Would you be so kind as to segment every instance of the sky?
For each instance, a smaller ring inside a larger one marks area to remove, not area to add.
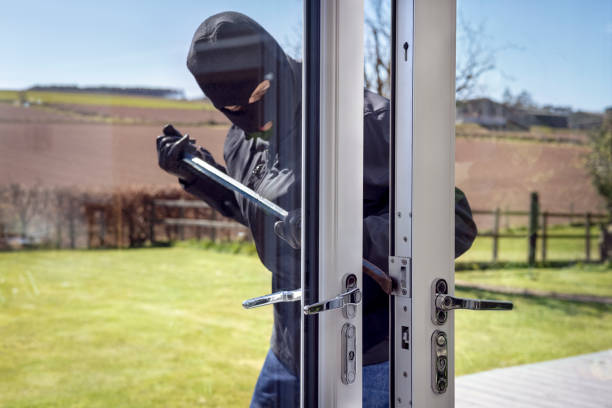
[[[296,0],[198,0],[152,1],[133,0],[128,2],[115,0],[95,1],[16,1],[0,0],[2,5],[0,17],[0,89],[22,89],[37,84],[55,84],[145,86],[183,89],[189,97],[198,97],[202,94],[184,65],[193,32],[206,17],[225,10],[240,11],[254,18],[284,45],[295,43],[301,30],[302,1]],[[475,95],[501,99],[503,91],[508,87],[514,95],[526,89],[538,104],[568,105],[576,109],[599,111],[612,104],[612,0],[458,0],[458,17],[474,25],[483,25],[483,46],[495,51],[495,69],[483,77]]]

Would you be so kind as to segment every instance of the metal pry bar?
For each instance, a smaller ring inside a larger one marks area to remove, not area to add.
[[[182,161],[199,173],[202,173],[222,185],[240,194],[250,201],[257,205],[268,214],[276,217],[285,222],[288,215],[287,211],[276,204],[265,198],[249,188],[200,158],[192,155],[186,154]]]
[[[288,215],[288,211],[262,196],[246,186],[200,158],[186,153],[182,161],[193,169],[198,173],[208,177],[220,184],[241,195],[258,206],[268,214],[273,216],[285,222]],[[390,294],[392,290],[392,280],[387,274],[374,264],[364,259],[363,260],[363,271],[372,277],[378,283],[385,293]]]

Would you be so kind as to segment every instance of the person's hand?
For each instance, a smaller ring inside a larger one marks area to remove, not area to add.
[[[290,211],[287,217],[284,221],[277,221],[274,225],[274,231],[277,236],[283,240],[294,249],[300,249],[301,245],[301,209]]]
[[[186,165],[181,162],[186,153],[199,156],[197,149],[194,144],[195,140],[189,138],[189,135],[183,135],[179,132],[170,124],[164,127],[162,135],[158,136],[156,141],[158,160],[158,164],[163,170],[180,178],[189,184],[195,177]]]

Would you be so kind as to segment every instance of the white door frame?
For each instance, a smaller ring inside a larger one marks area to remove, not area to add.
[[[439,278],[447,281],[449,294],[454,292],[454,129],[455,107],[455,42],[456,0],[393,0],[393,42],[392,159],[392,201],[390,273],[400,285],[391,300],[391,407],[446,408],[454,406],[454,320],[452,312],[441,326],[432,321],[432,283]],[[435,378],[434,335],[438,331],[444,332],[447,340],[448,382],[443,392],[436,390]]]
[[[304,128],[302,184],[303,188],[303,257],[302,306],[331,299],[346,291],[343,286],[348,274],[353,274],[357,280],[357,287],[362,290],[363,114],[363,0],[306,0],[305,9],[304,77],[303,108]],[[341,309],[325,311],[313,316],[303,316],[302,359],[302,407],[360,407],[362,398],[361,366],[362,343],[361,304],[354,309],[354,316],[348,319]],[[342,379],[344,327],[348,322],[357,338],[352,345],[356,370],[348,381]],[[306,155],[313,154],[318,145],[318,176],[312,167],[312,160]],[[318,331],[318,344],[315,351],[309,334]],[[318,203],[308,203],[315,188],[318,192]],[[318,372],[314,374],[309,358],[318,360]],[[316,34],[311,31],[318,28],[318,53],[316,49]],[[308,224],[314,221],[318,224],[318,232]],[[318,125],[314,123],[317,119],[313,113],[318,107]],[[318,106],[312,99],[318,93]],[[317,268],[318,282],[312,276]],[[318,82],[313,78],[318,67]],[[308,89],[316,83],[317,90]],[[312,264],[316,255],[316,269]],[[314,138],[318,138],[318,143],[312,143]],[[306,383],[314,380],[317,385]]]

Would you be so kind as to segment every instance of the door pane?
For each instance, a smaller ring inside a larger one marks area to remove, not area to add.
[[[456,266],[456,280],[461,281],[458,296],[494,298],[514,301],[515,311],[508,313],[456,313],[456,334],[457,407],[482,396],[466,391],[470,384],[461,375],[610,349],[610,306],[570,302],[585,296],[610,296],[612,292],[609,269],[601,260],[600,243],[609,233],[610,193],[611,170],[610,143],[610,107],[612,103],[612,37],[610,33],[612,6],[609,2],[592,2],[588,8],[573,2],[532,2],[492,3],[464,0],[457,3],[457,84],[455,182],[469,202],[478,232],[475,241],[461,248]],[[577,387],[571,395],[587,406],[593,396]],[[507,394],[509,385],[501,385],[486,397],[488,402]],[[529,388],[515,405],[534,405]],[[552,382],[540,391],[555,395],[560,386]],[[550,405],[561,405],[568,399],[558,395],[549,400]],[[541,383],[536,376],[530,376],[532,384]],[[555,346],[551,348],[549,338],[553,334]],[[558,319],[558,311],[564,311],[564,319]],[[520,291],[533,297],[517,296]],[[482,379],[484,375],[477,375],[472,380]],[[487,292],[476,290],[486,286]]]
[[[363,258],[383,274],[388,274],[389,256],[390,199],[389,188],[390,177],[389,168],[389,161],[391,130],[391,39],[392,29],[390,0],[365,0],[364,45],[364,77],[365,81],[364,118],[363,218],[364,216]],[[384,280],[376,278],[375,274],[363,273],[364,300],[363,319],[363,407],[374,406],[389,399],[389,297],[385,290]]]
[[[181,3],[172,8],[147,2],[147,7],[109,3],[90,5],[15,4],[4,8],[0,32],[14,40],[0,44],[4,58],[0,85],[0,270],[0,349],[5,350],[0,358],[0,406],[37,405],[140,406],[248,406],[258,382],[255,406],[295,406],[299,405],[300,302],[289,302],[247,311],[240,304],[248,298],[300,287],[301,62],[302,2],[267,1],[255,3],[235,0],[218,5]],[[180,159],[189,155],[201,159],[289,213],[285,224],[242,194],[214,182]]]

